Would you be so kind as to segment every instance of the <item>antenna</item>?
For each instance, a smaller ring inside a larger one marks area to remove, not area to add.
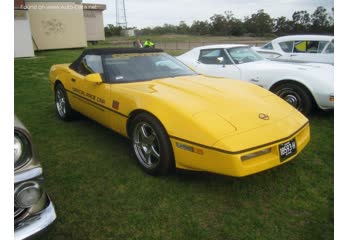
[[[121,27],[126,29],[127,27],[126,13],[125,4],[125,0],[115,0],[116,14],[116,26],[121,26]]]

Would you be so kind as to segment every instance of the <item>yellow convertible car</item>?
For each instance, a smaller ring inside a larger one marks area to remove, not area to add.
[[[253,84],[221,78],[216,78],[199,75],[171,56],[158,49],[90,49],[84,50],[79,58],[71,64],[52,65],[49,76],[51,87],[55,95],[55,103],[58,116],[63,120],[70,120],[78,112],[96,121],[118,133],[131,139],[133,150],[140,166],[148,173],[154,175],[165,174],[175,168],[212,172],[232,176],[246,176],[286,163],[300,153],[310,140],[310,133],[308,120],[294,108],[276,95]]]

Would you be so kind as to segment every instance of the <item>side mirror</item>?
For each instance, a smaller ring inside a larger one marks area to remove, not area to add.
[[[224,57],[218,57],[217,60],[218,63],[220,64],[224,64]]]
[[[90,74],[85,77],[85,81],[86,80],[93,83],[102,83],[102,79],[99,73],[92,73],[94,74]]]

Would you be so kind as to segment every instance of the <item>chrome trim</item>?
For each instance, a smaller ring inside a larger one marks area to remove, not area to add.
[[[45,229],[47,227],[52,223],[53,223],[56,218],[56,214],[54,206],[51,201],[50,203],[47,208],[46,208],[37,215],[34,216],[20,223],[16,229],[15,230],[15,240],[20,240],[25,239],[34,235]]]
[[[14,183],[16,183],[31,179],[42,175],[43,171],[41,167],[35,167],[37,168],[30,169],[26,171],[20,172],[15,174],[14,179]]]

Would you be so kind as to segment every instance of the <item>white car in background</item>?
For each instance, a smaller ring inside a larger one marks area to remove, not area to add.
[[[305,114],[309,113],[314,103],[321,109],[334,109],[334,88],[333,84],[334,78],[333,74],[334,70],[334,66],[327,64],[307,63],[301,64],[293,64],[282,62],[271,61],[264,58],[246,45],[228,44],[223,45],[214,45],[198,47],[191,50],[177,57],[181,61],[199,73],[205,75],[243,80],[253,83],[273,92],[288,102],[300,111]]]
[[[334,64],[334,36],[314,35],[291,35],[277,38],[267,43],[261,47],[253,47],[253,49],[263,56],[268,59],[280,61],[299,62],[309,62]]]

